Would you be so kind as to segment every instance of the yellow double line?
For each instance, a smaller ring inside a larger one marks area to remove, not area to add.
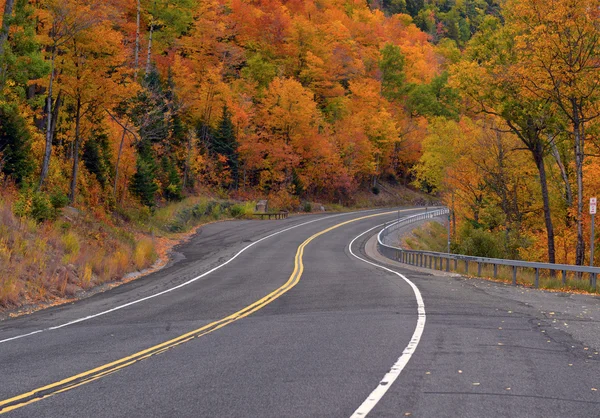
[[[295,256],[293,272],[286,283],[280,287],[259,300],[224,318],[174,338],[131,355],[84,372],[13,397],[0,402],[0,414],[14,410],[49,397],[75,388],[106,376],[131,365],[155,355],[160,354],[172,348],[210,333],[247,316],[261,309],[293,288],[299,281],[304,270],[303,259],[304,248],[316,238],[330,231],[350,223],[378,216],[388,215],[397,212],[393,211],[365,216],[349,220],[335,225],[319,232],[306,239],[298,248]]]

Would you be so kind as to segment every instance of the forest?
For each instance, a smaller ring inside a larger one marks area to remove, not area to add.
[[[360,189],[377,194],[382,184],[401,184],[434,196],[452,209],[453,251],[476,255],[579,264],[588,263],[589,221],[585,201],[600,191],[598,136],[600,108],[600,0],[330,0],[0,0],[0,188],[0,272],[37,248],[47,257],[19,273],[25,278],[37,274],[53,277],[69,265],[78,278],[112,280],[132,266],[125,258],[136,252],[136,232],[121,232],[125,221],[152,214],[168,205],[206,193],[241,202],[265,197],[277,208],[296,209],[309,200],[352,206]],[[0,286],[0,303],[23,294],[28,285],[5,279]],[[87,229],[84,233],[76,220],[59,216],[64,207],[86,215]],[[79,247],[92,245],[104,255],[95,260],[80,254]],[[100,271],[122,249],[119,269]],[[96,243],[100,237],[114,236],[113,244]],[[55,253],[66,254],[59,262],[51,262]],[[153,257],[140,255],[139,267]],[[33,235],[51,237],[41,243]]]

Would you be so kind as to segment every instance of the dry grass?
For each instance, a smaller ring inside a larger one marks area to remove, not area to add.
[[[148,239],[142,239],[137,243],[134,253],[134,262],[137,269],[140,270],[155,262],[157,257],[153,242]]]
[[[122,210],[119,216],[86,212],[70,209],[55,220],[38,223],[33,219],[15,217],[13,207],[18,195],[15,190],[0,190],[0,311],[38,302],[56,302],[98,285],[121,280],[129,272],[147,269],[155,263],[159,255],[164,259],[172,246],[199,225],[219,219],[249,217],[254,210],[255,202],[239,203],[204,197],[195,197],[157,209],[153,214],[147,208],[135,207]]]
[[[153,239],[142,235],[137,240],[132,232],[128,232],[127,225],[118,228],[94,217],[83,213],[76,217],[60,217],[55,221],[41,224],[26,218],[18,218],[13,214],[12,207],[14,196],[0,192],[0,309],[12,308],[25,304],[47,301],[74,295],[79,291],[106,282],[121,279],[127,272],[148,267],[156,260]]]

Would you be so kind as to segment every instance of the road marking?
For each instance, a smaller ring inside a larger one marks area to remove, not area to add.
[[[420,341],[425,326],[426,316],[424,304],[422,296],[417,286],[405,276],[395,271],[383,266],[364,259],[356,255],[352,250],[353,243],[359,238],[369,232],[384,225],[382,224],[363,232],[352,240],[348,247],[350,254],[356,258],[368,264],[385,270],[398,276],[411,286],[417,300],[418,314],[417,325],[409,343],[403,351],[402,354],[393,365],[388,373],[386,373],[378,385],[351,416],[351,418],[364,418],[378,403],[396,380],[414,353]]]
[[[336,217],[349,215],[353,213],[342,213],[344,214],[333,215],[320,218],[293,226],[276,232],[260,239],[248,245],[235,254],[232,258],[208,271],[198,276],[176,286],[152,295],[123,304],[101,312],[58,325],[42,329],[36,330],[31,332],[0,340],[0,344],[30,336],[44,332],[56,330],[72,325],[102,316],[115,311],[146,301],[182,288],[208,275],[230,263],[247,250],[257,244],[265,240],[273,237],[290,230],[316,222]]]
[[[215,331],[238,320],[248,316],[269,304],[293,288],[299,281],[304,270],[303,259],[304,248],[317,237],[347,224],[374,217],[392,214],[398,211],[392,211],[359,217],[329,227],[309,237],[298,247],[294,261],[294,270],[286,283],[261,299],[226,317],[172,339],[125,357],[56,382],[10,398],[0,402],[0,414],[14,410],[54,395],[59,394],[96,380],[155,355],[163,353],[172,348]]]

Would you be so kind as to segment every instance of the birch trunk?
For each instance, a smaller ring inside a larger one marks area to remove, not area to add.
[[[154,24],[152,22],[150,25],[149,38],[147,52],[147,59],[145,73],[146,77],[150,72],[151,68],[151,53],[153,37]]]
[[[80,121],[81,123],[81,98],[78,96],[76,105],[75,126],[75,141],[73,153],[73,164],[71,181],[69,199],[72,204],[75,200],[77,185],[78,170],[79,160],[79,153],[81,142]]]
[[[140,0],[137,0],[136,27],[135,52],[134,50],[134,77],[137,81],[139,67],[139,63],[140,41],[140,21],[141,9]]]
[[[38,188],[40,190],[48,174],[50,160],[52,149],[52,141],[53,137],[52,124],[53,119],[52,116],[52,99],[55,67],[55,63],[57,54],[57,48],[55,44],[53,47],[51,62],[51,68],[46,107],[47,120],[46,123],[46,140],[43,161]]]

